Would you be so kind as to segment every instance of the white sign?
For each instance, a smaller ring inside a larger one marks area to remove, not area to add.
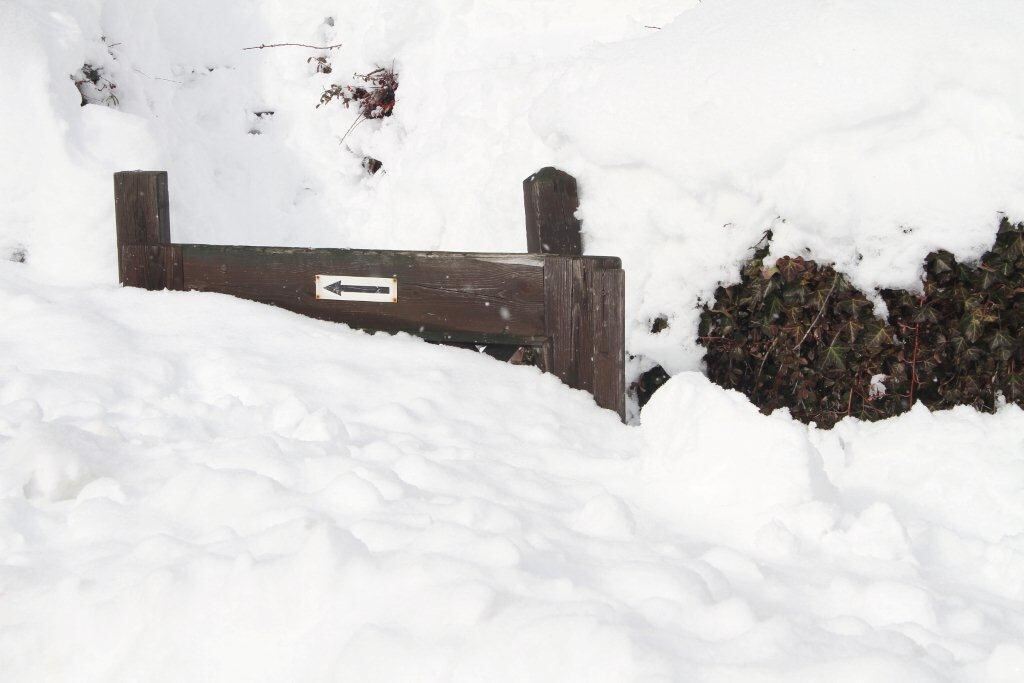
[[[397,302],[397,278],[389,278],[359,277],[334,275],[316,275],[315,280],[316,299],[324,300],[375,302],[393,303]]]

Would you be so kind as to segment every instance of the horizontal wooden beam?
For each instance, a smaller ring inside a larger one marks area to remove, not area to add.
[[[318,249],[184,244],[180,246],[184,289],[228,294],[277,306],[312,317],[339,322],[361,329],[408,333],[435,341],[471,341],[479,343],[542,344],[545,337],[544,255],[335,249]],[[397,279],[397,302],[393,303],[323,300],[315,298],[315,276],[336,275]],[[598,267],[617,267],[617,257],[584,257]]]

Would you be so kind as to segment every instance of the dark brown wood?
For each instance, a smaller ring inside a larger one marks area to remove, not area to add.
[[[178,245],[124,245],[119,248],[122,285],[154,290],[168,289],[173,290],[184,290],[182,248]]]
[[[552,167],[545,167],[523,181],[524,201],[525,208],[528,252],[572,256],[582,255],[581,223],[574,215],[579,206],[577,183],[571,175]]]
[[[591,392],[599,405],[625,416],[624,339],[624,277],[618,257],[582,257],[578,222],[573,214],[578,205],[575,181],[565,173],[549,167],[524,181],[530,254],[498,254],[291,248],[171,244],[166,173],[137,171],[115,173],[115,200],[120,282],[124,285],[154,289],[185,289],[223,293],[274,305],[305,315],[372,331],[405,332],[433,341],[468,344],[507,344],[538,357],[541,370],[553,373],[568,385]],[[336,275],[397,278],[398,301],[394,303],[356,302],[316,299],[315,275]]]
[[[181,251],[170,246],[168,186],[167,173],[162,171],[125,171],[114,174],[116,232],[117,238],[120,281],[122,285],[141,287],[148,289],[182,289]]]
[[[481,254],[330,249],[309,249],[200,245],[181,245],[184,265],[184,285],[186,289],[224,293],[271,304],[317,318],[341,322],[363,329],[410,333],[430,340],[536,344],[545,337],[543,256],[523,254]],[[317,274],[371,277],[395,277],[398,281],[398,303],[328,301],[316,300],[314,279]]]
[[[543,370],[554,374],[567,384],[592,393],[599,406],[615,411],[624,419],[625,413],[624,338],[624,275],[622,269],[607,266],[604,262],[582,258],[548,256],[545,261],[545,327],[550,343],[543,351]]]
[[[171,290],[185,290],[184,277],[184,268],[183,251],[181,245],[172,244],[166,247],[165,256],[166,260],[164,268],[165,280],[165,288]]]
[[[625,275],[622,269],[596,270],[593,274],[591,302],[594,313],[592,318],[594,346],[594,352],[591,364],[594,379],[592,392],[598,405],[613,410],[625,420],[625,321],[624,317]]]
[[[145,244],[154,245],[170,243],[170,236],[168,202],[168,182],[167,173],[163,171],[125,171],[114,174],[116,227],[118,243],[122,245],[132,245]]]
[[[553,374],[570,386],[576,386],[577,380],[578,325],[574,323],[580,313],[583,283],[582,263],[570,257],[548,256],[544,264],[544,291],[545,299],[544,310],[546,335],[551,341],[551,347],[546,356],[545,371]]]

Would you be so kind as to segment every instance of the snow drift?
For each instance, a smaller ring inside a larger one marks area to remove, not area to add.
[[[1016,2],[733,0],[562,3],[104,0],[15,0],[0,4],[0,118],[7,132],[0,140],[0,664],[5,679],[288,680],[1019,680],[1024,672],[1024,411],[915,411],[874,425],[848,420],[826,433],[758,412],[739,395],[712,386],[697,373],[696,308],[770,226],[780,254],[808,248],[865,286],[914,284],[923,254],[942,246],[967,259],[991,244],[999,211],[1024,216],[1023,13]],[[547,375],[404,337],[371,336],[226,297],[117,288],[110,173],[132,167],[169,170],[175,239],[221,243],[516,251],[524,248],[520,180],[543,165],[558,165],[580,178],[586,251],[624,257],[634,372],[657,361],[675,374],[632,428]],[[394,117],[362,124],[340,145],[353,113],[313,108],[325,84],[392,61],[401,77]],[[84,106],[69,76],[87,63],[100,67],[117,85],[118,107]],[[241,50],[282,40],[345,46],[330,53],[334,74],[316,74],[304,49]],[[369,178],[359,164],[365,154],[384,161],[384,172]],[[668,332],[649,332],[657,315],[671,318]]]
[[[862,288],[915,285],[924,255],[940,246],[969,259],[991,245],[1000,213],[1024,217],[1024,45],[1024,14],[1012,0],[936,4],[927,0],[844,2],[741,0],[604,0],[581,5],[450,2],[173,2],[21,0],[3,6],[3,120],[20,134],[4,137],[3,158],[32,161],[5,165],[0,180],[9,204],[0,232],[0,248],[27,242],[35,266],[59,273],[72,259],[79,276],[98,282],[111,280],[109,172],[151,167],[170,171],[173,235],[182,241],[348,247],[512,251],[525,249],[519,182],[542,165],[557,165],[580,178],[586,251],[623,256],[628,278],[629,349],[638,358],[631,371],[659,362],[672,373],[699,368],[700,351],[694,341],[698,302],[738,276],[737,264],[768,227],[776,231],[775,251],[833,261]],[[401,78],[394,117],[361,124],[339,145],[355,113],[314,107],[323,88],[380,64],[394,64]],[[86,62],[103,67],[118,87],[119,110],[80,106],[69,76]],[[318,75],[305,59],[320,52],[294,48],[241,51],[245,47],[284,40],[344,46],[328,53],[334,73]],[[359,163],[365,154],[383,161],[385,173],[368,179]],[[649,321],[663,314],[673,323],[667,332],[651,334]],[[35,182],[41,176],[63,179],[58,188]]]
[[[763,417],[738,393],[721,391],[695,372],[674,377],[652,401],[640,428],[623,426],[612,412],[595,409],[589,396],[528,368],[506,366],[469,352],[430,346],[406,336],[373,336],[218,295],[46,285],[19,264],[0,263],[0,511],[0,664],[6,680],[297,680],[865,680],[1016,680],[1023,665],[1021,601],[1024,597],[1024,412],[1013,406],[987,416],[968,409],[933,415],[922,409],[876,425],[849,421],[822,433],[781,416]]]

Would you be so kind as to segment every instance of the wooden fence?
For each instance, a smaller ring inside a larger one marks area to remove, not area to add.
[[[554,374],[568,385],[591,392],[599,405],[625,415],[624,344],[624,275],[619,258],[581,255],[580,223],[573,215],[578,205],[575,180],[566,173],[547,167],[523,181],[529,254],[394,251],[183,244],[171,242],[166,171],[127,171],[114,174],[119,275],[122,285],[149,289],[192,290],[222,293],[278,306],[304,315],[342,323],[367,331],[406,332],[434,342],[508,345],[534,348],[539,368]]]

